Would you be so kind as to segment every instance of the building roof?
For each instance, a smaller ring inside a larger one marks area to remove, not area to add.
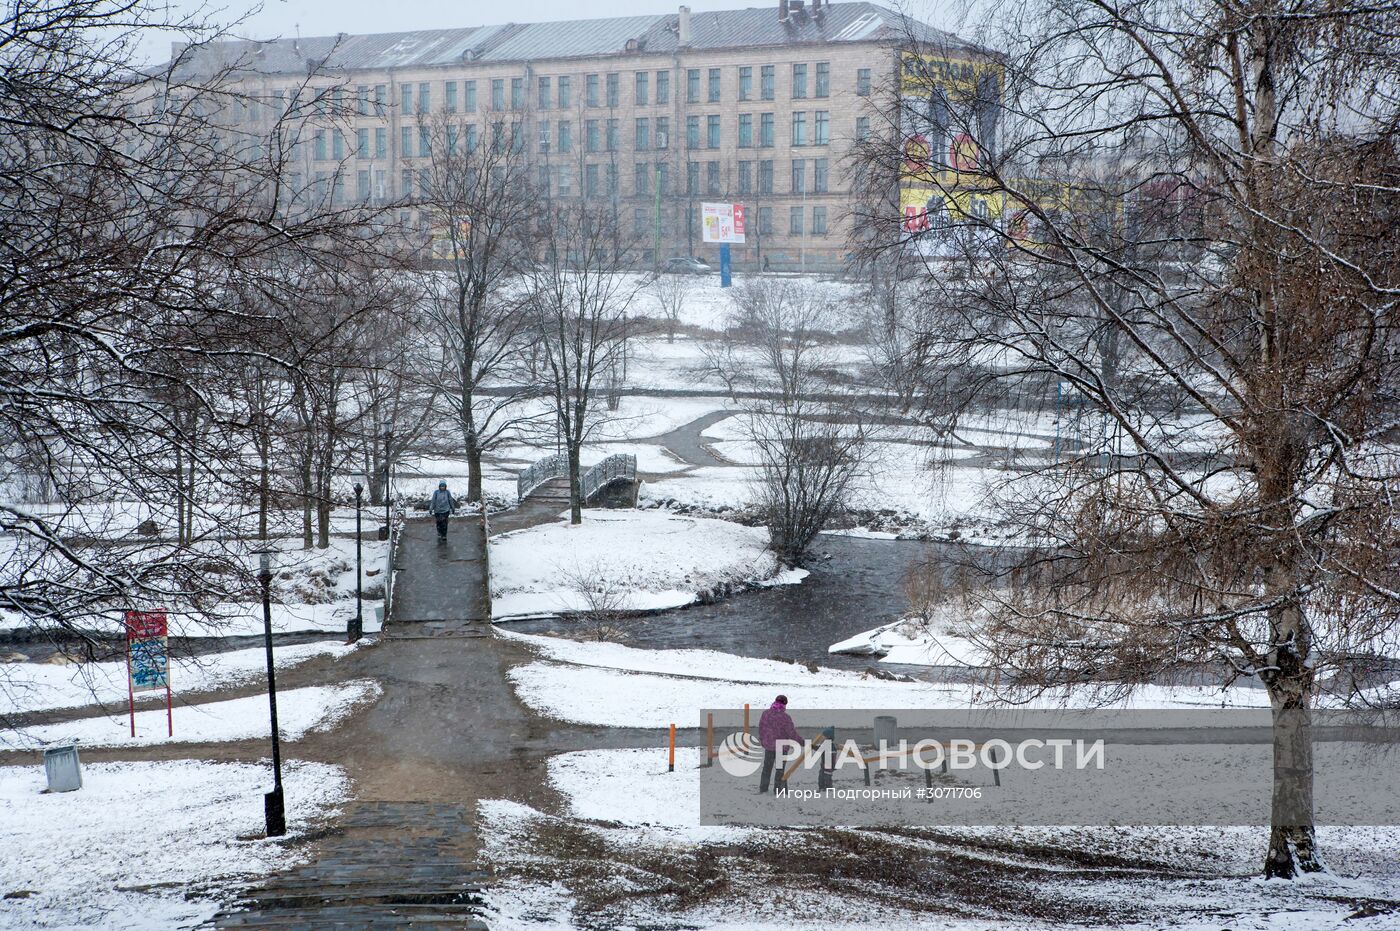
[[[436,30],[289,39],[221,41],[197,48],[181,66],[200,71],[233,65],[260,73],[306,73],[309,67],[336,72],[450,65],[465,62],[503,62],[609,56],[630,52],[669,53],[679,50],[678,13],[525,24],[512,23]],[[919,40],[970,49],[971,44],[871,2],[859,1],[823,4],[819,16],[807,8],[792,11],[786,23],[778,20],[777,3],[763,8],[691,13],[691,50],[898,40],[912,30]]]

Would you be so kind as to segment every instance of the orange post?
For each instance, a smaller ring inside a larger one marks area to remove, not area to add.
[[[704,765],[708,767],[713,765],[713,761],[715,754],[713,747],[713,713],[707,713],[707,728],[706,757]]]
[[[744,718],[743,731],[746,736],[749,732],[750,724],[750,713],[749,715],[750,706],[746,703],[744,706]]]
[[[675,756],[676,726],[673,722],[669,729],[669,749],[668,772],[674,772]]]

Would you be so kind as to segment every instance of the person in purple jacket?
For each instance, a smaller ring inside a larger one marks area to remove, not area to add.
[[[761,770],[760,793],[768,793],[771,781],[774,791],[783,784],[783,780],[781,772],[773,779],[773,771],[777,758],[777,741],[782,740],[790,740],[800,744],[804,741],[787,712],[787,696],[779,694],[769,709],[762,714],[759,723],[759,741],[764,749],[764,760]]]

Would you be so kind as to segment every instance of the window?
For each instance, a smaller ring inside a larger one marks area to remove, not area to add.
[[[664,105],[669,103],[669,97],[670,71],[658,71],[656,74],[656,92],[655,103],[658,105]]]
[[[619,119],[612,118],[607,120],[606,129],[606,151],[613,152],[617,151],[619,142]]]
[[[637,118],[635,121],[634,134],[634,149],[637,151],[644,151],[650,148],[649,139],[649,130],[650,124],[648,118]]]
[[[689,162],[687,165],[687,179],[686,190],[687,194],[692,195],[699,193],[699,186],[700,166],[698,162]]]
[[[807,98],[807,64],[792,64],[792,97],[795,99]]]
[[[429,82],[422,82],[418,84],[417,107],[418,114],[426,114],[430,112],[430,90],[431,86]]]
[[[537,80],[537,109],[546,110],[550,109],[551,99],[551,79],[548,77],[539,77]]]
[[[741,148],[748,148],[753,146],[753,125],[752,114],[740,114],[738,120],[738,146]]]
[[[571,122],[566,120],[560,120],[557,126],[557,151],[560,153],[570,153],[572,147]]]
[[[375,128],[375,142],[374,157],[381,159],[387,157],[387,129],[383,127]]]
[[[695,103],[699,102],[700,90],[700,73],[699,69],[687,69],[687,84],[686,99],[688,103]]]
[[[431,153],[430,128],[424,125],[420,125],[418,134],[419,148],[419,156],[428,157]]]
[[[827,232],[827,208],[823,206],[817,206],[812,208],[812,213],[811,232],[815,235],[825,235]]]
[[[476,80],[468,80],[464,82],[464,102],[463,111],[471,114],[477,110]]]
[[[411,198],[413,194],[413,172],[408,169],[401,170],[400,187],[400,193],[405,198]]]
[[[760,72],[760,91],[761,99],[766,100],[774,100],[775,73],[775,65],[762,65]]]
[[[686,117],[686,144],[688,148],[693,149],[700,147],[700,124],[698,115],[692,115]]]
[[[721,68],[710,68],[708,71],[708,102],[718,102],[721,98]]]
[[[375,111],[375,115],[382,117],[386,115],[387,101],[387,85],[381,84],[377,84],[374,89]]]
[[[706,165],[707,184],[706,185],[707,193],[713,195],[719,194],[721,190],[720,169],[720,163],[717,161],[708,161]]]
[[[479,141],[479,131],[476,124],[469,124],[466,128],[466,151],[473,152],[477,149]]]
[[[752,191],[752,161],[741,161],[737,163],[738,173],[738,194],[750,194]]]
[[[585,196],[592,197],[596,197],[598,193],[599,179],[598,165],[589,163],[585,167]]]
[[[760,136],[759,147],[773,147],[774,143],[774,114],[770,113],[765,113],[760,115]]]
[[[829,95],[829,77],[830,67],[828,62],[820,62],[816,64],[814,96],[818,98],[827,98]]]
[[[857,70],[856,93],[860,96],[869,96],[871,92],[871,69],[867,68],[861,68]]]
[[[855,125],[855,135],[858,140],[862,140],[868,138],[870,134],[870,121],[869,117],[857,117]]]
[[[634,193],[639,196],[646,196],[649,192],[650,180],[650,175],[651,169],[649,164],[645,163],[636,163],[634,166]]]
[[[369,86],[358,86],[356,90],[356,111],[359,116],[369,116]],[[256,116],[251,118],[256,122]],[[368,185],[368,178],[366,178],[366,185]]]
[[[794,206],[790,208],[789,231],[791,235],[802,235],[804,231],[803,225],[804,213],[802,206]]]
[[[401,85],[401,112],[405,117],[412,112],[412,86],[408,84]]]
[[[772,207],[760,207],[758,213],[758,230],[761,235],[771,235],[773,232]]]
[[[739,81],[738,100],[743,101],[751,99],[752,93],[752,86],[753,70],[751,66],[741,66],[739,69]]]
[[[356,157],[360,159],[368,159],[370,156],[369,139],[369,130],[366,128],[357,129],[356,136]]]
[[[449,157],[457,155],[459,135],[459,126],[455,124],[449,124],[446,128],[445,138],[446,140],[446,153]]]
[[[829,111],[815,111],[814,118],[814,135],[813,142],[817,145],[825,145],[829,143],[829,129],[830,115]]]
[[[660,195],[664,197],[668,195],[671,189],[670,174],[670,165],[663,163],[657,163],[657,188]]]
[[[620,193],[619,173],[617,164],[609,162],[606,166],[606,188],[615,203]]]
[[[658,149],[667,149],[669,145],[669,117],[658,117],[655,122],[655,147]]]
[[[333,111],[336,115],[340,115],[345,112],[344,97],[344,88],[337,86],[332,90],[332,97]]]
[[[313,139],[313,159],[318,160],[324,160],[327,158],[326,135],[326,130],[319,129],[315,131]]]
[[[586,95],[586,106],[591,107],[598,107],[600,104],[600,87],[599,74],[587,74],[585,79]]]
[[[585,146],[587,152],[596,152],[600,150],[601,146],[601,129],[599,120],[595,119],[588,119],[585,124]]]
[[[537,126],[538,130],[537,137],[538,151],[543,154],[548,154],[552,138],[550,124],[549,120],[539,120]]]
[[[510,126],[510,136],[511,150],[516,153],[521,153],[525,150],[526,142],[525,134],[520,121],[513,121]]]
[[[446,112],[453,113],[457,112],[458,92],[457,82],[453,81],[449,81],[445,83],[445,104]]]
[[[333,158],[338,161],[343,160],[345,156],[344,136],[340,130],[335,130],[332,134],[332,138]]]
[[[498,153],[504,151],[504,123],[498,120],[491,124],[491,151]]]
[[[707,148],[716,149],[720,147],[720,133],[721,120],[720,116],[716,114],[706,116],[706,136]]]
[[[517,77],[511,79],[511,108],[515,110],[523,109],[524,105],[524,79]]]
[[[773,193],[774,183],[774,168],[772,160],[763,160],[758,163],[758,187],[759,193],[765,194],[769,194]]]
[[[417,174],[418,186],[420,197],[426,200],[430,195],[431,186],[430,179],[430,172],[426,169],[419,169]]]
[[[792,146],[804,146],[807,144],[806,121],[807,114],[804,112],[794,112],[792,116]]]
[[[571,78],[566,75],[558,77],[557,84],[557,97],[558,107],[562,109],[566,109],[570,107],[571,91]]]
[[[504,97],[504,79],[491,79],[491,109],[497,111],[503,110],[505,106]]]
[[[608,73],[606,76],[606,83],[607,105],[610,109],[619,107],[619,86],[620,82],[618,73]]]
[[[799,159],[794,159],[791,164],[791,193],[798,194],[805,193],[805,160]]]
[[[634,76],[634,98],[636,106],[647,106],[648,100],[649,72],[636,72]]]
[[[356,176],[356,190],[357,200],[361,203],[367,203],[370,199],[370,174],[368,170],[359,170]]]
[[[548,196],[550,192],[550,169],[548,165],[540,164],[537,167],[536,184],[539,191],[543,195]]]
[[[641,237],[645,235],[648,231],[648,221],[646,208],[638,207],[633,209],[633,222],[634,236]]]
[[[569,166],[562,166],[558,169],[557,182],[557,188],[559,195],[567,197],[572,193],[572,178]]]
[[[816,193],[825,193],[828,191],[829,179],[828,158],[817,158],[813,160],[813,191]]]

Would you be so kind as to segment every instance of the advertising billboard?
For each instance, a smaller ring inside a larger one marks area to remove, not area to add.
[[[745,221],[744,206],[740,204],[718,203],[702,203],[702,241],[708,243],[722,243],[743,244],[745,240]]]

